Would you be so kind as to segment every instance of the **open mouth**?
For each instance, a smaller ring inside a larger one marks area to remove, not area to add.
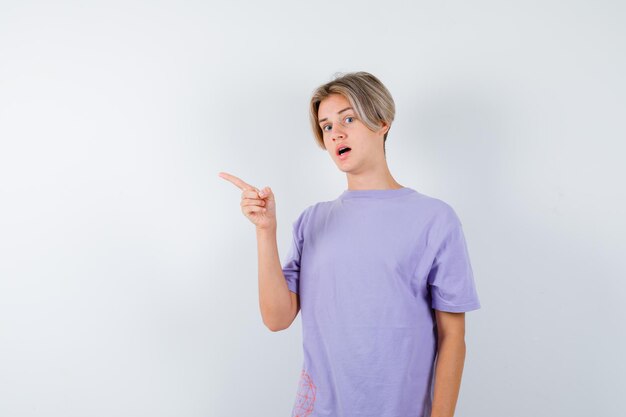
[[[338,154],[339,156],[344,155],[351,151],[351,148],[347,147],[343,147],[338,150]]]

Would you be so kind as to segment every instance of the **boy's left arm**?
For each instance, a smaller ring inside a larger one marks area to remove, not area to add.
[[[438,349],[435,372],[434,390],[431,417],[453,417],[459,393],[466,351],[465,340],[465,313],[454,313],[435,310],[438,336]]]

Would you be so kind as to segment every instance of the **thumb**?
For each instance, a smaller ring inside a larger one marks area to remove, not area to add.
[[[274,196],[272,191],[270,187],[265,187],[259,191],[259,196],[265,199],[266,198],[270,200],[273,200]]]

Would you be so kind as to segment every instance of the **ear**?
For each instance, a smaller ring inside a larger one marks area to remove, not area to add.
[[[379,132],[382,136],[383,135],[389,130],[390,126],[389,124],[383,121],[381,123],[382,125],[380,129],[379,128]]]

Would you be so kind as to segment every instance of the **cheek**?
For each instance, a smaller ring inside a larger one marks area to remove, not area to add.
[[[323,138],[323,139],[325,147],[328,151],[331,151],[334,147],[334,145],[332,141],[326,137]]]

